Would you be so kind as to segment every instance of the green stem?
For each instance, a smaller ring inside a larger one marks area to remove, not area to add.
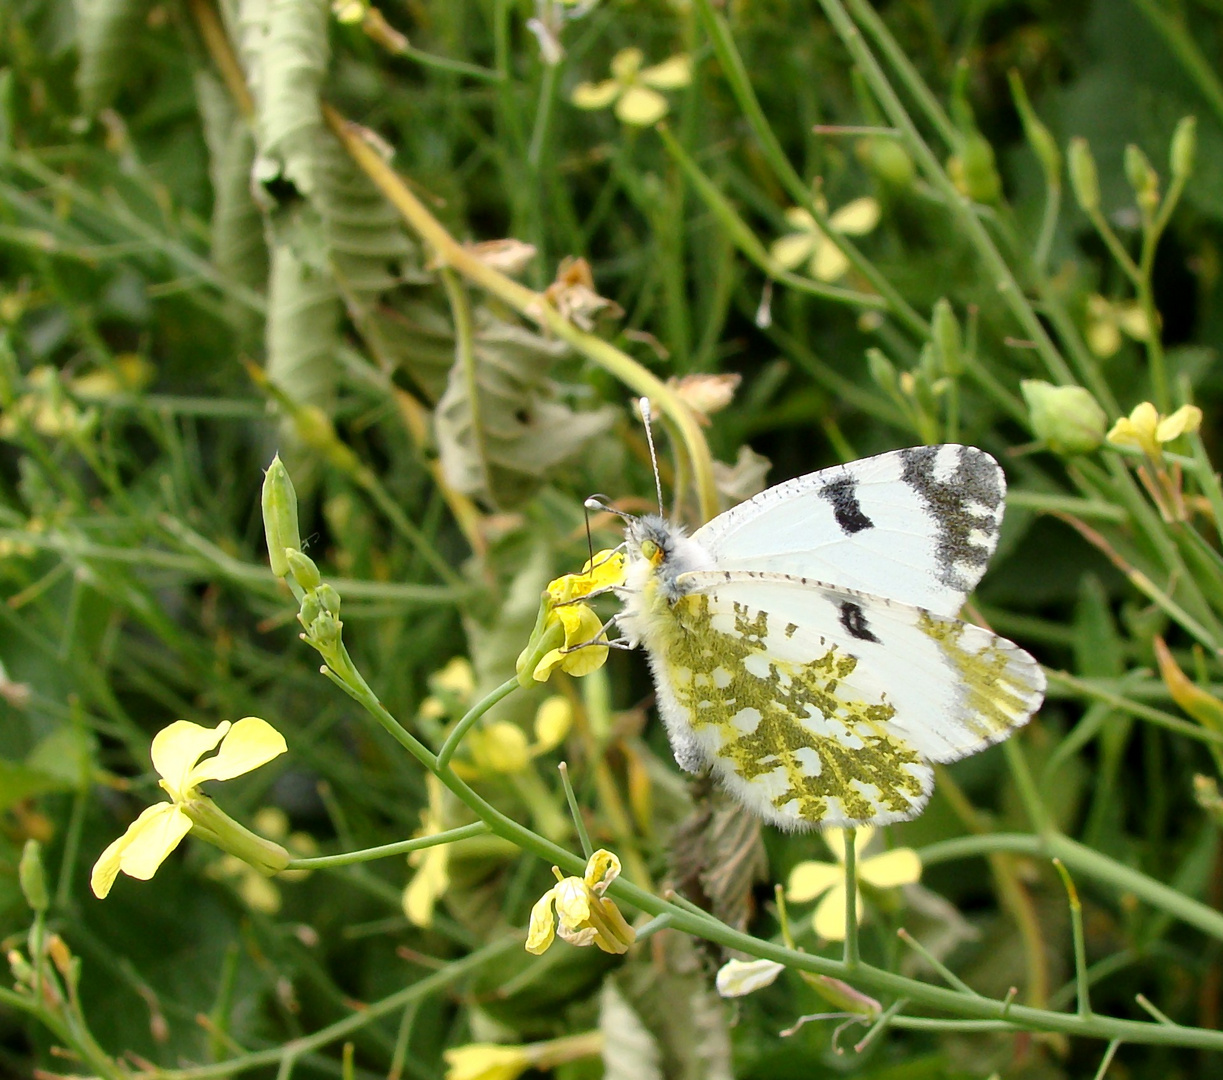
[[[851,970],[857,966],[860,961],[857,912],[858,894],[856,863],[856,829],[850,827],[843,830],[844,853],[844,862],[843,866],[846,892],[845,911],[846,934],[844,944],[843,958],[846,968]]]
[[[496,704],[520,687],[517,677],[512,677],[496,688],[469,709],[447,736],[437,755],[435,767],[439,770],[445,769],[462,740],[473,725]]]
[[[960,193],[919,131],[841,0],[820,0],[821,5],[891,122],[902,134],[908,149],[957,218],[1003,300],[1035,345],[1051,375],[1058,384],[1073,384],[1074,377],[976,213],[970,200]],[[856,11],[864,14],[870,10],[863,0],[851,0]]]
[[[891,312],[918,338],[929,336],[929,325],[908,303],[887,277],[846,238],[831,227],[827,212],[816,203],[810,188],[792,167],[761,108],[726,21],[713,10],[711,0],[695,0],[696,10],[710,38],[722,68],[740,109],[757,139],[764,157],[795,204],[807,210],[825,234],[849,260],[852,265],[886,301]]]
[[[317,869],[349,865],[403,854],[487,834],[492,830],[487,823],[480,821],[439,833],[365,849],[326,856],[292,858],[284,869]]]

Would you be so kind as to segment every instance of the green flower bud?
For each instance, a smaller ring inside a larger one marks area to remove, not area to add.
[[[1031,104],[1018,72],[1012,69],[1008,74],[1013,99],[1020,116],[1027,140],[1040,161],[1046,176],[1047,183],[1053,187],[1060,186],[1062,159],[1061,153],[1053,136],[1036,114]]]
[[[866,350],[869,375],[878,387],[891,396],[895,396],[898,392],[898,378],[895,366],[881,350],[875,347],[871,347]]]
[[[1055,453],[1065,456],[1088,453],[1095,450],[1103,443],[1108,424],[1106,413],[1085,388],[1077,386],[1056,386],[1041,380],[1022,380],[1021,389],[1029,410],[1030,424],[1035,435]]]
[[[338,617],[341,606],[341,598],[339,594],[330,584],[322,583],[316,588],[316,595],[320,604],[327,613]]]
[[[307,591],[317,588],[321,582],[321,576],[316,564],[301,551],[288,549],[285,554],[292,574],[297,584]]]
[[[974,131],[964,136],[957,159],[959,164],[958,175],[953,177],[964,194],[974,201],[983,204],[992,204],[1000,199],[1002,192],[1001,180],[996,167],[995,154],[991,144],[979,133]]]
[[[1089,146],[1086,140],[1077,136],[1069,143],[1068,160],[1071,183],[1077,202],[1084,211],[1091,213],[1098,211],[1100,204],[1100,193],[1097,168]]]
[[[49,906],[49,898],[41,856],[41,846],[36,839],[28,839],[25,843],[19,864],[19,882],[26,900],[33,911],[40,913],[46,911]]]
[[[940,298],[934,306],[932,320],[932,338],[940,357],[942,373],[950,377],[957,377],[962,371],[962,351],[960,325],[947,298]]]
[[[276,576],[283,579],[291,571],[285,549],[300,550],[296,494],[290,477],[278,454],[267,469],[262,490],[262,509],[270,567]]]
[[[1193,170],[1196,151],[1196,117],[1187,115],[1179,121],[1172,137],[1170,152],[1170,168],[1173,177],[1182,181],[1188,178]]]
[[[911,156],[897,139],[884,137],[873,137],[863,142],[863,160],[872,173],[885,183],[896,189],[906,189],[911,186],[916,176],[916,167]]]
[[[1124,165],[1127,178],[1141,208],[1148,213],[1153,213],[1159,202],[1159,177],[1143,151],[1136,144],[1127,144],[1124,156]]]

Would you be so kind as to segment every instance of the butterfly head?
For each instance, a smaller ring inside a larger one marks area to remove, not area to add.
[[[695,540],[687,536],[683,527],[669,522],[659,515],[645,515],[628,519],[626,527],[627,568],[626,573],[626,587],[631,590],[644,588],[647,582],[653,582],[667,599],[674,600],[683,592],[676,580],[680,574],[694,570],[711,568],[713,561],[712,556]]]

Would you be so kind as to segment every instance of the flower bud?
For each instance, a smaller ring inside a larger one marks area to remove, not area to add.
[[[1143,151],[1136,144],[1127,144],[1124,156],[1124,165],[1127,179],[1135,193],[1137,202],[1144,212],[1151,214],[1157,209],[1159,201],[1159,177]]]
[[[1001,180],[997,170],[994,149],[986,138],[974,130],[964,136],[955,160],[956,165],[952,170],[952,177],[960,191],[975,202],[989,204],[997,202],[1002,194]]]
[[[898,393],[898,380],[896,368],[887,356],[878,348],[870,347],[866,351],[869,374],[877,386],[889,395],[894,396]]]
[[[916,166],[911,156],[897,139],[888,137],[873,137],[862,142],[861,157],[869,170],[879,179],[892,188],[903,190],[911,186],[916,176]]]
[[[1022,380],[1021,389],[1029,410],[1030,424],[1035,435],[1055,453],[1065,456],[1088,453],[1098,448],[1103,442],[1107,426],[1107,416],[1090,392],[1080,386],[1056,386],[1041,380]]]
[[[283,579],[291,571],[285,549],[300,550],[296,494],[290,477],[280,458],[276,455],[267,470],[262,490],[262,509],[270,567],[276,576]]]
[[[24,896],[31,909],[39,913],[45,912],[49,906],[49,899],[41,856],[41,846],[36,839],[26,839],[19,865],[19,881]]]
[[[321,575],[314,561],[299,550],[287,549],[285,554],[291,572],[297,584],[307,591],[318,588],[321,583]]]
[[[1183,181],[1191,175],[1194,165],[1196,150],[1196,117],[1187,115],[1181,119],[1177,125],[1172,138],[1170,150],[1170,167],[1172,176],[1176,179]]]
[[[1097,167],[1087,141],[1081,137],[1076,137],[1069,143],[1068,162],[1072,187],[1079,206],[1089,214],[1098,211],[1100,204],[1100,194]]]
[[[338,617],[341,607],[341,597],[334,587],[327,583],[322,583],[314,590],[321,606],[328,614]]]
[[[940,298],[934,305],[932,320],[932,338],[938,351],[941,364],[942,373],[950,377],[958,376],[962,371],[962,360],[961,337],[959,323],[947,298]]]

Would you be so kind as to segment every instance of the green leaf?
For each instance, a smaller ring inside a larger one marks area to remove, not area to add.
[[[446,479],[457,490],[507,509],[520,504],[532,494],[550,470],[576,455],[590,439],[608,429],[616,414],[610,407],[579,413],[557,400],[557,390],[547,376],[551,367],[569,348],[562,343],[544,338],[521,326],[501,321],[484,311],[477,311],[471,362],[455,362],[435,415],[436,434]]]
[[[150,4],[148,0],[76,0],[77,38],[80,60],[76,75],[76,82],[83,110],[91,115],[112,104],[126,75],[131,73],[131,53],[143,30]]]

